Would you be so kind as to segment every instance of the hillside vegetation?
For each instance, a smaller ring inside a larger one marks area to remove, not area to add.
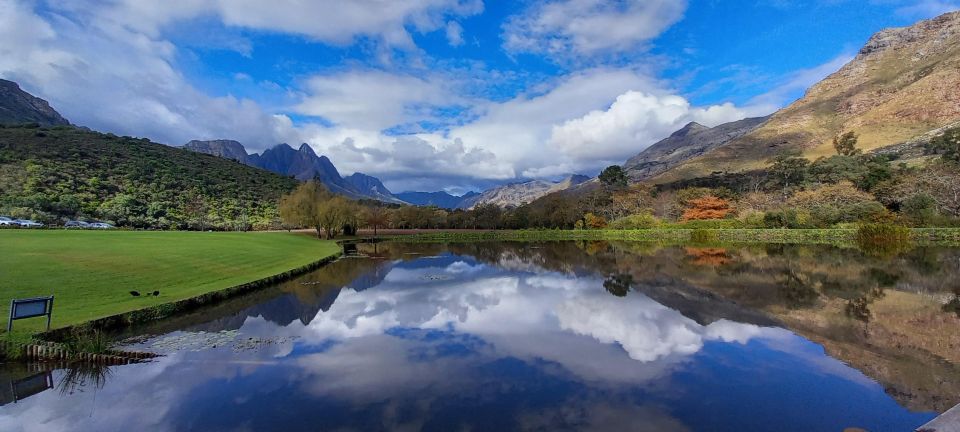
[[[48,128],[22,127],[0,127],[0,214],[20,218],[30,218],[54,224],[70,219],[101,220],[138,228],[189,229],[231,229],[264,228],[278,224],[277,202],[280,196],[294,188],[296,180],[225,159],[171,147],[146,140],[87,131],[66,126]]]
[[[714,172],[740,172],[763,168],[777,155],[786,151],[798,151],[811,160],[832,154],[832,139],[843,132],[854,131],[860,138],[860,146],[867,151],[904,142],[930,131],[960,121],[960,12],[954,12],[907,27],[884,30],[873,36],[853,60],[833,74],[809,89],[801,99],[775,114],[764,124],[747,134],[722,145],[701,156],[693,158],[653,179],[659,184],[709,175]]]

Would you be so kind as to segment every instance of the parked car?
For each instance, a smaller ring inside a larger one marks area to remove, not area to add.
[[[87,222],[82,221],[70,220],[72,221],[67,221],[64,225],[65,228],[89,228],[91,224]]]
[[[44,226],[44,224],[36,221],[24,219],[19,219],[14,221],[16,223],[21,227],[26,228],[39,228]]]
[[[95,222],[97,223],[93,223],[89,224],[89,228],[100,229],[111,229],[115,228],[114,226],[108,223],[100,222]]]
[[[6,217],[0,216],[0,226],[14,226],[18,225],[14,220],[8,217]]]

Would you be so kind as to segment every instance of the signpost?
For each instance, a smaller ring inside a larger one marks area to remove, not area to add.
[[[26,299],[13,299],[11,302],[10,313],[8,321],[7,332],[12,331],[13,321],[16,320],[43,316],[47,316],[47,330],[50,329],[52,315],[52,311],[54,296],[42,297]]]

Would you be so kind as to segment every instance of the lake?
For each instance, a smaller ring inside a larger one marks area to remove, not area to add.
[[[127,366],[64,368],[44,364],[0,366],[0,431],[16,431],[456,430],[835,431],[856,427],[871,431],[911,431],[960,401],[960,249],[920,248],[876,257],[847,247],[774,245],[715,247],[596,242],[510,243],[480,242],[448,245],[387,243],[359,245],[354,254],[312,273],[245,297],[119,335],[127,347],[165,354],[152,362]]]

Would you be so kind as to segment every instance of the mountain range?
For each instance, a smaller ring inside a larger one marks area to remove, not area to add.
[[[450,209],[470,209],[482,204],[492,204],[504,207],[516,207],[551,193],[569,189],[590,179],[586,176],[572,175],[560,181],[534,180],[503,185],[479,193],[471,192],[458,196],[443,192],[406,192],[394,195],[378,178],[361,173],[355,173],[344,178],[327,156],[318,156],[308,144],[302,144],[297,150],[286,144],[280,144],[261,153],[250,154],[241,143],[231,140],[192,140],[182,147],[188,150],[234,160],[238,162],[302,180],[318,179],[333,192],[357,199],[372,199],[388,203],[433,206]]]
[[[273,147],[261,153],[249,154],[243,144],[232,140],[211,140],[207,141],[193,140],[182,146],[188,150],[234,160],[244,164],[263,169],[303,181],[317,178],[331,191],[354,199],[371,199],[390,203],[401,204],[405,202],[392,194],[378,178],[359,173],[343,178],[334,165],[327,156],[318,156],[309,145],[304,143],[297,150],[285,143]]]
[[[839,134],[852,131],[859,135],[858,147],[867,151],[898,145],[960,121],[960,10],[920,22],[910,27],[886,29],[875,34],[849,63],[808,90],[803,97],[742,134],[736,133],[709,140],[707,145],[695,143],[705,131],[695,127],[691,130],[694,139],[679,138],[680,143],[667,143],[649,148],[625,164],[634,179],[648,178],[656,183],[665,183],[722,173],[734,173],[764,168],[776,154],[786,151],[799,151],[809,159],[835,154],[831,141]],[[692,150],[677,157],[668,150],[673,147]],[[714,127],[744,131],[732,124]]]
[[[437,192],[404,192],[395,194],[396,197],[410,204],[421,206],[434,206],[447,209],[455,209],[460,208],[463,203],[480,195],[478,192],[471,191],[459,196],[443,191]]]
[[[507,184],[487,190],[480,194],[461,202],[458,208],[471,209],[480,205],[493,204],[502,207],[517,207],[553,193],[569,190],[590,180],[592,178],[582,175],[571,175],[557,182],[538,180]]]

